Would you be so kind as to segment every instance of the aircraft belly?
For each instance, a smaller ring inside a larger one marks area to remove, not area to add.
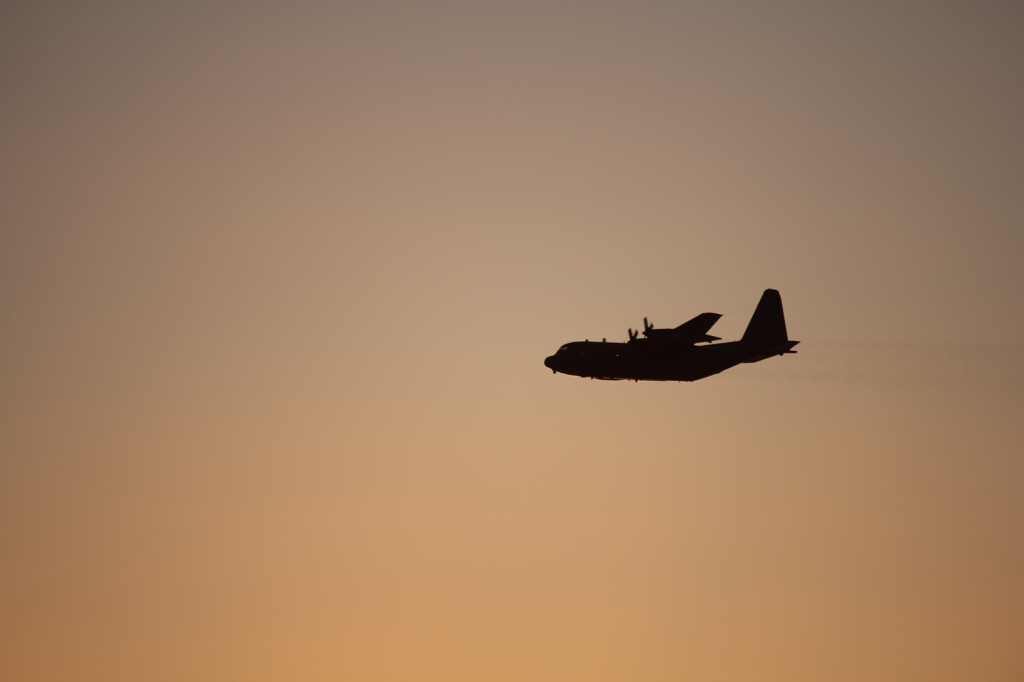
[[[725,354],[716,352],[710,353],[689,353],[681,357],[668,355],[659,357],[629,356],[620,356],[597,359],[574,368],[568,372],[579,376],[605,380],[662,381],[693,381],[714,375],[739,363]]]

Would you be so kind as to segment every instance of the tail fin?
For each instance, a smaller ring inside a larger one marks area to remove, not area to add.
[[[788,341],[788,337],[780,293],[776,290],[766,288],[756,308],[741,340],[745,342],[764,346],[780,344]]]

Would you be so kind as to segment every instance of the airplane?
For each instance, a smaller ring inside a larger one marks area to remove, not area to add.
[[[565,344],[553,355],[546,358],[544,364],[555,373],[605,380],[664,381],[693,381],[708,377],[743,363],[753,363],[772,357],[797,352],[792,350],[800,341],[789,341],[780,294],[776,289],[766,289],[763,294],[740,341],[716,343],[720,338],[707,333],[722,315],[705,312],[673,329],[656,329],[644,318],[643,338],[639,338],[640,332],[630,328],[628,342],[586,341]]]

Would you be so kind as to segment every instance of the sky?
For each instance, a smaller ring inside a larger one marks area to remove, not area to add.
[[[1024,5],[1008,2],[341,2],[13,2],[0,7],[0,678],[23,681],[552,681],[1008,682],[1024,676]],[[645,316],[667,328],[708,310],[725,315],[711,333],[739,339],[763,289],[779,289],[798,352],[692,383],[603,382],[550,373],[542,361],[568,340],[624,341]]]

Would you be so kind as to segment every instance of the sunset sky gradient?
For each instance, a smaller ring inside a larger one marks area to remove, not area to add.
[[[192,2],[38,2],[0,4],[0,679],[7,681],[699,682],[1005,682],[1024,679],[1024,10],[1022,2]],[[706,310],[726,314],[711,333],[735,340],[766,287],[780,289],[798,352],[694,383],[600,382],[553,374],[541,363],[565,341],[620,340],[644,318],[672,327]]]

